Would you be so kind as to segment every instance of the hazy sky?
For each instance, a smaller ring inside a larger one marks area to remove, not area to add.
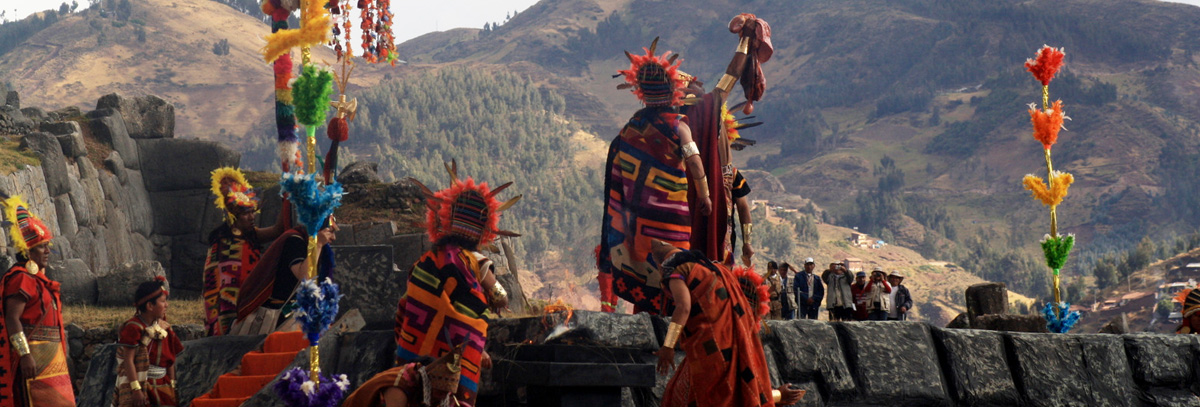
[[[397,40],[401,42],[428,32],[461,27],[482,28],[486,22],[502,22],[507,14],[520,10],[524,10],[538,1],[536,0],[439,0],[427,1],[393,0],[392,5],[397,24],[393,27]],[[0,7],[6,13],[5,18],[11,20],[24,17],[34,12],[51,8],[57,8],[64,0],[2,0],[5,5]],[[1176,2],[1200,6],[1200,0],[1170,0]],[[78,0],[81,7],[86,7],[88,0]]]
[[[393,30],[398,41],[403,41],[430,32],[461,27],[482,28],[484,24],[489,22],[502,23],[506,15],[518,11],[523,11],[539,0],[439,0],[427,1],[393,0],[391,4],[396,23]],[[38,11],[59,7],[64,0],[0,0],[0,10],[6,11],[5,18],[11,20],[21,18]],[[88,6],[88,0],[77,0],[81,8]]]

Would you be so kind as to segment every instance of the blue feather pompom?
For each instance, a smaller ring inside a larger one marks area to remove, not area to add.
[[[297,367],[286,371],[283,376],[276,384],[274,390],[281,400],[289,407],[336,407],[341,401],[349,386],[349,382],[347,376],[343,374],[330,377],[321,376],[319,384],[315,383],[310,379],[308,371]]]
[[[302,282],[296,293],[297,318],[310,344],[316,345],[324,332],[331,325],[339,311],[339,301],[341,297],[338,285],[327,278],[318,285],[313,279],[307,279]]]
[[[1043,314],[1047,322],[1047,327],[1050,332],[1055,333],[1067,333],[1077,323],[1082,315],[1077,311],[1069,311],[1069,303],[1061,302],[1057,304],[1057,313],[1053,302],[1048,302],[1043,309]]]
[[[307,228],[310,237],[315,237],[319,230],[320,225],[332,214],[334,209],[340,206],[340,201],[344,193],[340,184],[335,182],[321,188],[322,182],[313,174],[284,173],[280,181],[281,192],[289,194],[289,198],[296,210],[298,221]]]

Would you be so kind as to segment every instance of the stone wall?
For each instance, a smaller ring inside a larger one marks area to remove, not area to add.
[[[787,382],[808,391],[800,406],[1013,406],[1198,406],[1200,389],[1197,367],[1200,357],[1200,337],[1153,334],[1045,334],[938,328],[915,322],[870,322],[836,323],[800,320],[796,321],[769,321],[761,335],[773,384]],[[648,354],[657,349],[665,332],[666,320],[645,314],[624,315],[579,311],[537,317],[495,320],[490,326],[487,349],[500,364],[518,344],[564,345],[586,349],[604,347]],[[390,330],[326,335],[321,344],[322,371],[348,374],[353,388],[388,366],[395,347]],[[220,372],[233,369],[230,360],[251,348],[245,338],[221,337],[188,342],[179,366],[180,372],[194,372],[180,378],[186,398],[212,386]],[[481,381],[480,405],[497,406],[518,405],[528,393],[517,391],[509,384],[522,378],[497,376],[486,370]],[[668,377],[662,376],[644,386],[623,389],[622,405],[628,407],[657,406]],[[101,405],[85,398],[111,391],[96,384],[85,384],[80,406]],[[269,390],[254,397],[248,406],[282,406]],[[292,364],[306,367],[306,356],[302,353]],[[230,352],[220,352],[228,340]],[[111,376],[97,379],[111,384]]]
[[[197,296],[201,289],[201,272],[208,231],[220,222],[220,215],[210,203],[209,173],[218,166],[238,165],[240,153],[214,142],[174,138],[174,107],[154,95],[128,99],[116,93],[101,97],[96,110],[84,113],[72,108],[47,114],[36,109],[12,109],[19,106],[19,96],[11,91],[0,114],[6,116],[5,123],[19,123],[20,131],[7,130],[21,136],[21,145],[37,153],[42,165],[27,168],[0,179],[0,188],[7,193],[22,195],[56,235],[49,274],[64,285],[64,301],[73,304],[91,304],[97,302],[97,279],[141,261],[160,261],[178,296]],[[5,233],[0,239],[6,254],[12,256]],[[29,114],[15,115],[23,110],[29,110]]]

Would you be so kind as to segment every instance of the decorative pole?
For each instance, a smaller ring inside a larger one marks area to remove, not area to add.
[[[1045,236],[1041,244],[1048,266],[1053,272],[1053,289],[1054,301],[1043,308],[1050,332],[1064,333],[1070,330],[1080,317],[1079,312],[1069,312],[1069,305],[1061,299],[1061,271],[1074,245],[1074,235],[1059,235],[1058,230],[1057,207],[1067,195],[1069,186],[1075,181],[1071,174],[1054,170],[1051,157],[1051,148],[1056,143],[1059,132],[1063,129],[1064,120],[1070,120],[1063,113],[1061,99],[1050,105],[1048,85],[1063,64],[1064,54],[1063,50],[1045,46],[1037,52],[1036,59],[1027,60],[1025,66],[1042,85],[1042,102],[1041,110],[1031,103],[1029,112],[1034,129],[1033,138],[1042,143],[1047,174],[1046,181],[1032,174],[1024,176],[1023,183],[1025,189],[1030,190],[1033,197],[1050,208],[1050,233]]]

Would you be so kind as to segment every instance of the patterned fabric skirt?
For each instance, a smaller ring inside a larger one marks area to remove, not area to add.
[[[75,398],[67,367],[66,354],[60,341],[34,339],[37,335],[29,335],[29,346],[34,359],[37,372],[36,376],[31,379],[18,376],[16,387],[18,405],[33,407],[75,407]],[[53,335],[58,336],[57,326]]]
[[[241,284],[258,259],[258,253],[245,241],[240,239],[222,238],[210,248],[203,273],[204,283],[205,317],[205,333],[210,336],[229,334],[231,327],[237,316],[237,301]]]

